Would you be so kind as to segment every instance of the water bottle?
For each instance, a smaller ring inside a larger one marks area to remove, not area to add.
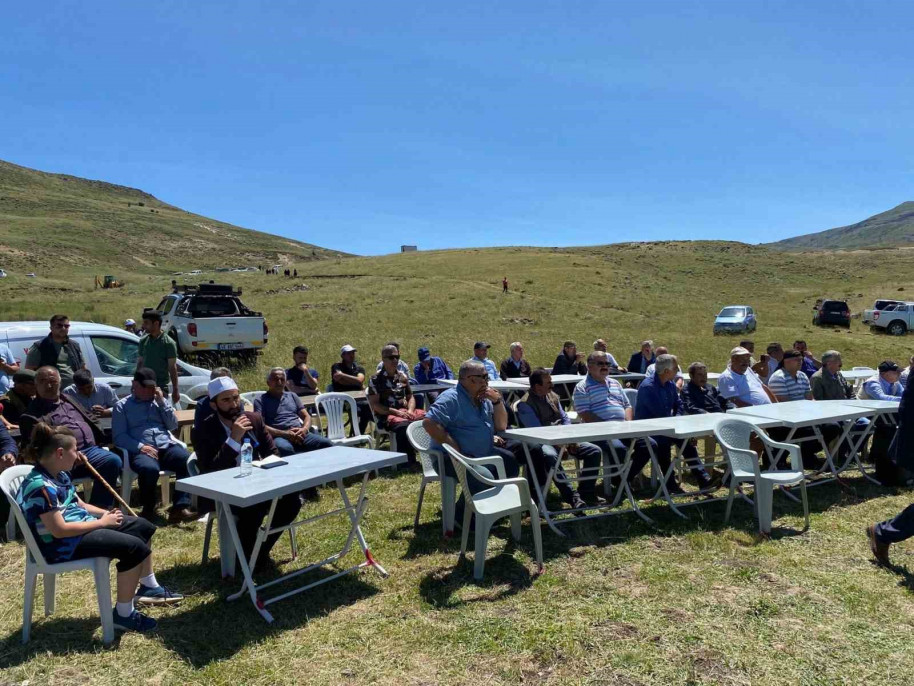
[[[245,438],[240,455],[239,474],[242,478],[248,476],[252,473],[253,467],[252,463],[253,459],[253,447],[250,438]]]

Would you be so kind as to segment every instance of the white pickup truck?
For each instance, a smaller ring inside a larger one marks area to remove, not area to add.
[[[876,310],[873,314],[873,319],[870,324],[874,330],[883,330],[890,335],[905,335],[914,325],[914,302],[900,302],[886,305],[884,309]]]
[[[872,309],[865,309],[862,314],[861,321],[863,325],[873,326],[881,311],[888,309],[893,309],[896,305],[904,303],[903,301],[887,299],[880,299],[876,300]]]
[[[197,286],[175,285],[172,293],[164,297],[157,307],[163,316],[163,329],[176,339],[181,354],[200,358],[217,357],[222,354],[231,354],[243,357],[253,357],[260,353],[268,341],[268,327],[261,312],[253,312],[240,301],[241,291],[229,285],[213,284],[201,284]]]

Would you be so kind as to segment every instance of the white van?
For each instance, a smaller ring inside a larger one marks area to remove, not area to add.
[[[96,381],[108,383],[120,398],[129,394],[138,356],[138,339],[135,335],[116,327],[86,322],[71,321],[69,336],[80,344],[88,366]],[[48,321],[29,321],[25,322],[0,322],[0,342],[8,345],[14,357],[24,365],[27,353],[32,344],[48,335],[50,329]],[[195,400],[207,394],[207,385],[210,380],[210,370],[193,366],[179,359],[177,363],[179,392]]]

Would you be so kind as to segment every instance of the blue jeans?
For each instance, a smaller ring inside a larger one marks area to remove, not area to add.
[[[280,456],[285,457],[301,453],[332,447],[333,443],[325,437],[310,431],[305,435],[303,443],[296,444],[285,438],[274,437],[273,440],[276,447],[279,452]]]
[[[141,506],[148,514],[155,510],[156,493],[160,470],[173,471],[177,479],[188,478],[187,461],[190,455],[186,449],[177,443],[173,443],[166,448],[158,450],[158,460],[143,453],[130,453],[130,467],[137,475]],[[180,509],[188,507],[191,501],[191,494],[176,490],[172,509]]]
[[[112,488],[116,488],[117,480],[123,469],[122,459],[116,454],[97,446],[89,446],[81,451],[87,458],[89,463]],[[89,503],[97,507],[108,509],[113,503],[113,495],[102,485],[97,483],[93,486]],[[78,465],[71,470],[70,474],[73,479],[85,478],[91,476],[86,466]]]

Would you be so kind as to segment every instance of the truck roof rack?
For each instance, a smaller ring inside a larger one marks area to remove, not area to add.
[[[238,296],[242,295],[242,288],[235,288],[228,284],[218,284],[210,283],[194,285],[188,285],[186,284],[180,285],[173,283],[173,293],[182,293],[188,295],[225,295]]]

